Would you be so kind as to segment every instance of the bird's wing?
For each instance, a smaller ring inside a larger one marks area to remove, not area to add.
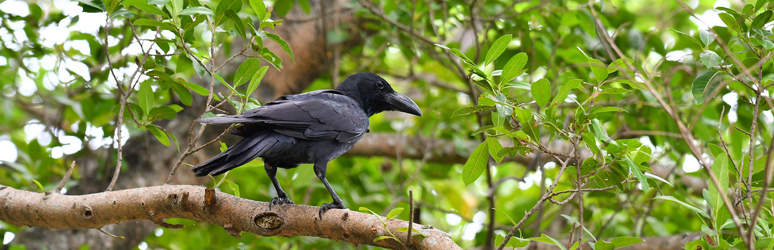
[[[271,129],[275,132],[300,139],[311,140],[334,140],[342,142],[354,142],[368,130],[368,117],[354,99],[330,91],[316,91],[299,95],[286,96],[255,109],[247,111],[239,115],[217,117],[200,119],[200,122],[220,124],[233,123],[243,123],[241,127],[235,132],[240,135],[246,135],[252,132]]]

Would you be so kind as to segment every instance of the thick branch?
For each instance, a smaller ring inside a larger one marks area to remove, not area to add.
[[[317,217],[318,207],[294,205],[286,205],[269,210],[269,203],[249,200],[220,192],[212,192],[206,197],[205,187],[186,185],[165,185],[83,195],[67,195],[36,193],[0,185],[0,220],[18,226],[79,229],[98,228],[112,224],[131,221],[150,220],[162,226],[175,227],[163,221],[169,218],[183,218],[221,226],[230,234],[238,238],[241,231],[264,236],[312,236],[394,249],[406,248],[400,243],[391,239],[373,242],[374,238],[388,234],[379,219],[373,215],[347,210],[330,210],[325,213],[322,220]],[[419,242],[417,237],[412,245],[415,249],[461,249],[446,233],[428,226],[416,224],[413,227],[428,236]],[[386,228],[393,232],[399,228],[409,226],[407,221],[393,219],[388,221]],[[396,232],[395,235],[402,240],[406,239],[406,232]]]

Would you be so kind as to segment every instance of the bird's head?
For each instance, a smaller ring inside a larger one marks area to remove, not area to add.
[[[378,75],[366,72],[354,74],[346,78],[336,89],[336,90],[361,102],[366,113],[370,116],[385,111],[399,111],[419,116],[423,115],[416,103],[407,96],[393,90],[389,83]]]

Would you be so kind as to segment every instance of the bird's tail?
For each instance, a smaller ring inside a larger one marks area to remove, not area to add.
[[[269,134],[257,134],[245,138],[228,149],[212,158],[193,167],[192,170],[198,176],[212,175],[213,176],[221,174],[227,171],[245,164],[260,156],[274,145],[278,140]]]
[[[195,120],[195,121],[200,123],[215,124],[225,124],[242,123],[246,123],[255,122],[256,120],[257,119],[252,119],[246,118],[241,115],[225,115],[223,116],[211,117],[207,118],[203,118]]]

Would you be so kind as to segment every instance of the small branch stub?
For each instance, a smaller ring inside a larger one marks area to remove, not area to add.
[[[215,202],[216,197],[215,196],[215,189],[211,187],[207,187],[205,190],[205,196],[204,201],[206,206],[212,206]]]

